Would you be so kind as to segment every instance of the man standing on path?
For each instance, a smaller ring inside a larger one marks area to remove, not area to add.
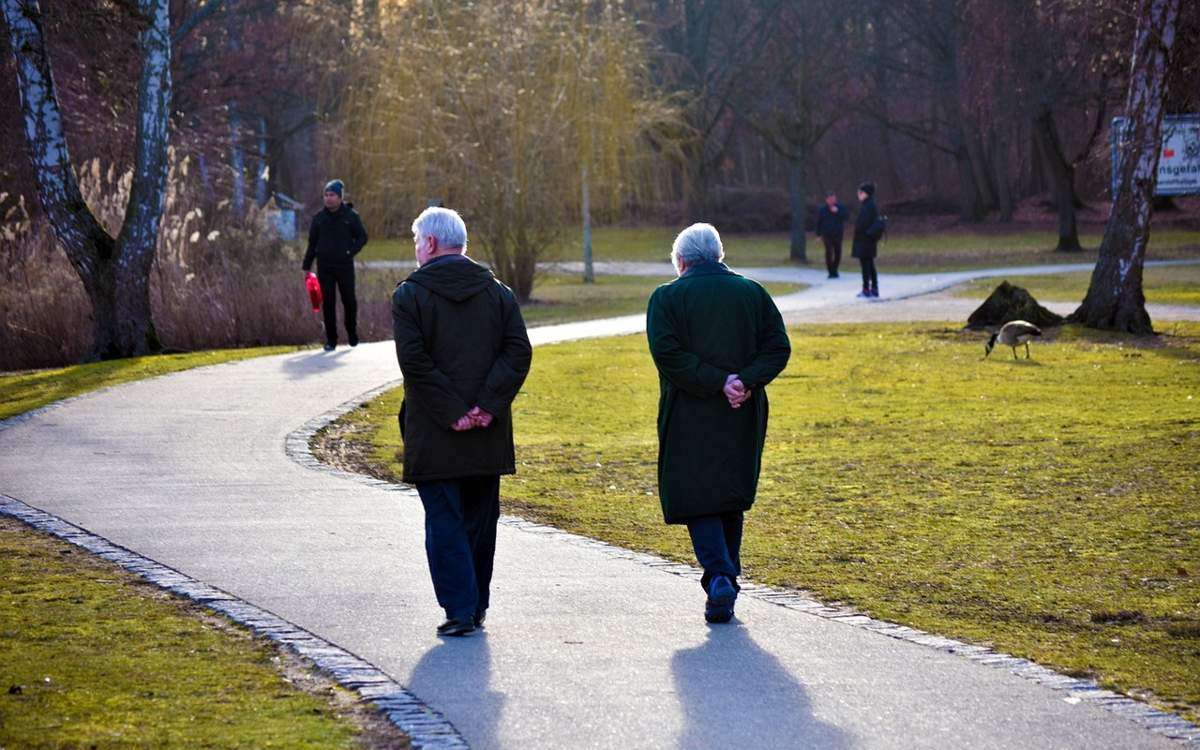
[[[816,228],[816,234],[823,239],[825,250],[825,257],[828,273],[828,279],[839,278],[838,268],[840,264],[845,223],[847,219],[847,213],[844,207],[837,201],[836,193],[831,190],[826,193],[825,202],[819,211]]]
[[[877,207],[874,196],[875,190],[875,183],[863,182],[858,189],[860,208],[856,219],[852,250],[852,256],[859,259],[862,267],[863,290],[856,296],[869,299],[879,297],[877,272],[875,265],[878,241],[882,237],[885,226]]]
[[[790,341],[776,305],[762,286],[731,271],[723,262],[723,249],[717,230],[708,224],[694,224],[676,236],[671,255],[679,278],[654,290],[648,304],[647,331],[651,354],[660,375],[658,485],[665,523],[687,525],[698,561],[704,570],[701,582],[707,596],[705,619],[711,623],[728,622],[733,616],[738,587],[743,517],[755,498],[768,417],[766,386],[785,368],[790,355]]]
[[[343,203],[343,181],[334,179],[324,186],[324,208],[314,215],[311,223],[307,251],[302,265],[307,277],[315,258],[317,265],[317,275],[323,298],[324,323],[326,338],[325,351],[336,349],[337,337],[336,294],[341,293],[345,318],[345,325],[350,346],[357,346],[359,341],[357,331],[357,305],[355,289],[354,257],[367,243],[368,237],[362,222],[352,203]]]
[[[403,441],[403,480],[416,486],[426,513],[426,552],[436,596],[448,619],[437,628],[438,635],[462,636],[482,627],[488,606],[499,511],[499,475],[516,473],[511,406],[529,370],[532,352],[523,319],[512,291],[496,279],[490,270],[466,257],[466,226],[456,211],[437,207],[426,209],[412,224],[418,269],[397,287],[392,300],[394,340],[404,383],[404,398],[398,418]]]

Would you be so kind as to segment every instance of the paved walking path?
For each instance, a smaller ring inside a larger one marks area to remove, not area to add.
[[[822,608],[799,597],[761,591],[738,602],[738,624],[713,628],[702,622],[703,594],[687,567],[669,565],[510,518],[500,529],[492,608],[484,635],[442,642],[432,634],[440,619],[425,567],[422,508],[414,495],[302,465],[284,450],[290,436],[307,422],[399,377],[389,341],[331,353],[304,352],[219,365],[137,382],[68,401],[0,429],[0,491],[268,611],[364,658],[446,716],[474,748],[860,748],[1146,748],[1179,746],[1156,731],[1173,722],[1025,664]],[[531,330],[535,346],[581,337],[641,331],[642,315]],[[779,300],[789,315],[803,314],[842,294],[844,284],[825,284]],[[942,282],[884,277],[884,293],[906,295]],[[860,309],[888,308],[886,302],[857,304]]]

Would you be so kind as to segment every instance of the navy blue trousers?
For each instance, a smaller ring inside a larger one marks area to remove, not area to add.
[[[499,476],[415,483],[425,509],[426,549],[429,567],[437,600],[449,618],[465,619],[484,612],[489,607],[489,589],[492,576],[497,524],[499,515]]]
[[[737,588],[737,578],[741,573],[740,558],[740,548],[742,539],[744,514],[741,510],[691,519],[686,522],[697,559],[704,571],[701,583],[707,594],[710,581],[715,577],[721,575],[728,577]]]

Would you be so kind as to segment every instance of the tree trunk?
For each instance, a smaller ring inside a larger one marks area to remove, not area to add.
[[[1130,131],[1119,143],[1122,155],[1118,186],[1087,295],[1070,319],[1090,327],[1145,334],[1154,332],[1146,309],[1142,285],[1142,271],[1149,237],[1154,187],[1160,154],[1167,72],[1181,1],[1177,0],[1141,0],[1125,111]]]
[[[1076,216],[1077,198],[1074,181],[1074,167],[1068,161],[1063,151],[1051,110],[1044,107],[1034,119],[1033,127],[1037,148],[1042,161],[1049,173],[1051,186],[1059,217],[1057,252],[1078,252],[1083,249],[1079,241]]]
[[[131,194],[121,231],[115,241],[100,225],[83,200],[69,153],[42,29],[41,14],[37,0],[0,0],[16,63],[27,144],[36,177],[39,197],[57,237],[82,281],[93,307],[93,359],[122,357],[149,353],[161,349],[152,321],[149,293],[149,276],[156,249],[167,175],[167,130],[172,93],[169,0],[139,0],[138,9],[145,24],[138,37],[143,62],[139,82],[137,138]]]
[[[265,205],[270,198],[269,185],[268,133],[266,118],[260,115],[258,119],[257,162],[255,170],[255,200],[260,207]]]
[[[977,187],[977,191],[981,198],[985,211],[997,208],[999,203],[990,164],[986,156],[981,138],[976,126],[972,123],[970,133],[967,138],[967,152]]]
[[[986,214],[983,199],[979,192],[978,185],[967,149],[964,143],[956,149],[954,156],[959,178],[959,184],[960,216],[963,221],[972,222],[981,222]]]
[[[805,223],[806,219],[805,165],[803,156],[794,154],[789,160],[789,171],[788,176],[790,203],[790,260],[807,264]]]
[[[891,138],[891,129],[887,124],[890,120],[888,104],[892,93],[889,87],[887,66],[885,62],[885,55],[889,50],[888,34],[891,25],[890,21],[881,18],[880,6],[874,6],[874,10],[871,14],[876,39],[875,62],[873,73],[876,90],[882,93],[879,99],[880,117],[875,120],[876,140],[882,149],[882,162],[883,176],[889,195],[898,196],[904,194],[904,187],[901,181]],[[860,35],[863,30],[860,26]]]
[[[232,190],[232,205],[235,218],[240,221],[245,215],[245,167],[243,153],[241,145],[241,119],[236,100],[231,100],[228,106],[228,118],[230,130],[230,162],[233,183]]]
[[[1007,138],[998,135],[992,130],[991,137],[991,149],[990,158],[996,183],[1000,223],[1012,223],[1015,211],[1015,205],[1009,168],[1009,144]]]

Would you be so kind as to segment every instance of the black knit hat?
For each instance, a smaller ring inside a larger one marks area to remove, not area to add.
[[[861,183],[858,189],[865,193],[869,196],[873,196],[875,192],[876,188],[875,183],[868,181]]]
[[[339,179],[335,179],[326,183],[324,187],[324,192],[335,192],[339,197],[343,196],[344,183]]]

